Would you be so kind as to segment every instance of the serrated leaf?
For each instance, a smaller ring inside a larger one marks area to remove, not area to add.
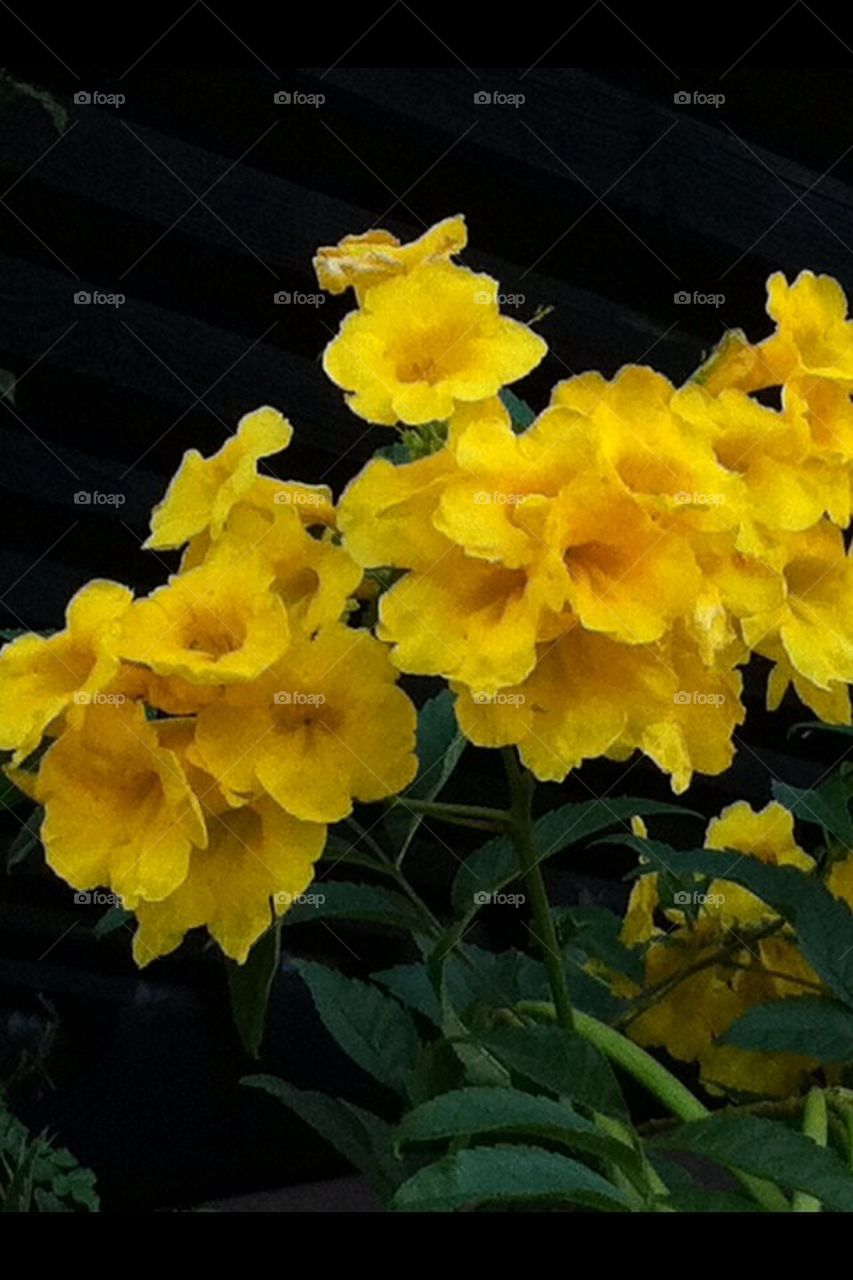
[[[611,969],[628,977],[636,983],[642,983],[644,976],[644,966],[640,955],[626,946],[621,940],[622,918],[604,907],[590,906],[561,909],[553,912],[559,943],[564,946],[572,943],[590,957],[600,961]]]
[[[718,1114],[690,1122],[669,1133],[651,1140],[651,1145],[658,1150],[681,1151],[709,1159],[728,1168],[769,1180],[790,1190],[806,1192],[817,1197],[826,1207],[844,1212],[853,1212],[853,1176],[839,1156],[785,1125],[762,1117],[743,1115]]]
[[[356,1169],[365,1175],[381,1196],[386,1196],[400,1180],[394,1171],[390,1126],[378,1116],[345,1100],[314,1091],[300,1089],[269,1074],[244,1077],[242,1084],[260,1089],[274,1096],[309,1125]]]
[[[351,978],[316,963],[299,960],[296,965],[311,994],[316,1009],[324,1025],[343,1050],[368,1074],[401,1095],[405,1095],[409,1076],[417,1060],[421,1046],[414,1022],[403,1007],[376,986]]]
[[[648,801],[629,797],[567,804],[542,816],[534,822],[533,841],[538,861],[542,861],[614,825],[628,821],[634,816],[653,816],[659,814],[691,814],[690,810],[663,802]],[[510,837],[500,836],[491,840],[466,858],[455,878],[452,893],[454,911],[464,916],[475,909],[474,894],[494,894],[519,877],[518,856]]]
[[[322,897],[324,901],[296,901],[283,918],[284,924],[314,923],[320,920],[359,920],[391,926],[410,932],[415,932],[422,927],[422,920],[405,897],[383,887],[359,883],[319,880],[314,882],[309,896]]]
[[[226,957],[226,965],[234,1023],[244,1048],[253,1057],[258,1057],[263,1038],[268,1005],[273,981],[279,965],[281,928],[279,920],[251,948],[245,964],[239,965]]]
[[[637,1150],[600,1131],[591,1121],[581,1116],[567,1104],[511,1088],[491,1087],[469,1087],[451,1091],[424,1103],[406,1115],[396,1131],[398,1143],[422,1143],[496,1134],[524,1136],[550,1142],[612,1161],[636,1179],[642,1176],[642,1165]]]
[[[598,1174],[569,1157],[534,1147],[496,1145],[462,1150],[420,1170],[396,1192],[391,1208],[427,1212],[450,1211],[493,1204],[545,1205],[570,1203],[601,1210],[625,1210],[629,1205],[623,1193]]]
[[[803,822],[820,825],[846,847],[853,847],[853,818],[850,811],[851,797],[849,785],[841,773],[836,773],[819,788],[797,788],[778,781],[773,781],[773,792],[775,799]]]
[[[617,1080],[610,1065],[588,1041],[559,1027],[545,1024],[534,1024],[523,1027],[496,1028],[480,1038],[485,1047],[515,1075],[524,1078],[539,1087],[568,1098],[576,1105],[624,1119],[627,1111]]]
[[[719,1039],[719,1043],[732,1045],[743,1049],[802,1055],[827,1064],[853,1062],[853,1013],[842,1003],[817,997],[801,996],[774,1000],[750,1009],[732,1024]]]

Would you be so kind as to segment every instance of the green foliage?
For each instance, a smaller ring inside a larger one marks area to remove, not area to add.
[[[11,1114],[0,1094],[0,1213],[97,1211],[99,1207],[94,1174],[81,1166],[69,1151],[56,1147],[46,1135],[33,1135]]]
[[[277,921],[253,946],[244,965],[239,965],[231,960],[225,960],[234,1022],[243,1046],[251,1056],[258,1057],[261,1046],[272,985],[279,965],[281,926]]]

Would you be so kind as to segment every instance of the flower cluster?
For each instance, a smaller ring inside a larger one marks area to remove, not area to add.
[[[636,1000],[639,1011],[628,1025],[628,1034],[641,1045],[663,1047],[676,1059],[698,1063],[703,1084],[709,1091],[784,1096],[798,1091],[818,1064],[802,1055],[761,1053],[718,1042],[721,1035],[748,1010],[769,1001],[819,993],[821,982],[798,949],[791,929],[747,889],[723,880],[714,881],[703,891],[666,894],[658,872],[643,874],[634,885],[621,933],[624,944],[644,949],[644,984],[639,988],[621,978],[616,984],[620,994]],[[735,851],[773,866],[788,866],[813,874],[816,862],[795,842],[793,814],[775,801],[756,813],[747,803],[738,801],[709,823],[704,846],[710,849]],[[853,907],[853,853],[833,865],[826,885],[836,897]]]
[[[773,661],[767,700],[774,707],[790,685],[827,722],[850,723],[848,683],[853,677],[853,565],[841,532],[850,523],[853,452],[853,328],[838,284],[805,272],[790,286],[778,275],[769,282],[769,313],[778,325],[771,339],[754,346],[735,333],[680,390],[653,369],[626,365],[611,381],[594,372],[571,377],[555,386],[549,406],[527,427],[512,421],[500,388],[533,368],[546,348],[530,328],[498,315],[496,283],[449,261],[465,243],[462,220],[450,219],[407,247],[380,231],[350,238],[317,258],[319,282],[338,291],[353,285],[359,302],[326,352],[325,369],[349,394],[350,408],[373,423],[428,424],[429,450],[410,451],[410,461],[375,457],[350,484],[340,503],[339,526],[350,554],[365,568],[394,568],[397,579],[380,600],[378,633],[401,672],[445,677],[456,693],[461,732],[479,746],[517,746],[524,763],[542,780],[559,780],[588,757],[626,758],[638,748],[670,774],[674,791],[684,791],[694,770],[717,775],[732,762],[734,729],[744,719],[739,668],[755,652]]]
[[[307,888],[325,844],[327,825],[349,815],[354,799],[371,801],[391,795],[409,782],[415,770],[413,706],[397,684],[386,648],[368,632],[347,626],[349,606],[363,573],[339,543],[329,489],[279,481],[258,472],[258,461],[287,447],[293,430],[277,411],[265,407],[243,418],[235,435],[211,458],[188,451],[161,504],[153,511],[148,548],[159,551],[184,548],[179,571],[144,599],[115,583],[91,581],[70,600],[65,629],[49,637],[25,634],[0,653],[0,749],[12,752],[13,778],[45,807],[42,837],[49,865],[78,891],[106,886],[139,920],[133,950],[140,965],[175,948],[189,929],[205,925],[224,952],[242,963],[255,939]]]

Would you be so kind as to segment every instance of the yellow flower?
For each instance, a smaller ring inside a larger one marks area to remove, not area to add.
[[[776,331],[760,344],[750,344],[741,331],[729,332],[700,372],[697,380],[713,395],[732,387],[751,392],[805,377],[833,380],[853,386],[853,324],[847,318],[847,300],[838,282],[829,276],[817,276],[810,271],[802,271],[790,286],[782,273],[774,273],[767,281],[767,312],[776,323]]]
[[[404,274],[423,263],[447,260],[464,250],[467,240],[467,232],[463,215],[459,215],[438,222],[415,241],[404,245],[389,232],[379,229],[344,237],[337,246],[319,248],[313,262],[320,287],[333,294],[340,294],[352,285],[359,303],[363,301],[368,289],[393,276]]]
[[[36,793],[46,812],[41,833],[49,866],[78,891],[104,886],[113,890],[127,908],[133,909],[141,897],[156,902],[174,891],[187,875],[191,847],[204,847],[207,837],[201,811],[177,756],[160,743],[156,723],[147,721],[141,704],[128,701],[87,705],[46,753],[40,765]]]
[[[374,801],[396,793],[410,782],[417,768],[414,754],[415,710],[408,698],[394,683],[396,675],[385,649],[367,632],[332,623],[312,637],[297,631],[283,657],[252,683],[228,688],[219,701],[199,713],[195,746],[196,759],[230,795],[253,796],[264,791],[291,815],[309,822],[335,822],[350,814],[353,800]]]
[[[184,721],[163,724],[160,737],[182,760],[189,781],[203,811],[209,837],[205,848],[193,848],[185,880],[168,896],[158,901],[140,901],[136,908],[138,926],[133,945],[134,956],[140,967],[176,948],[189,929],[205,927],[226,955],[243,964],[253,943],[311,883],[315,864],[325,845],[325,825],[302,822],[285,812],[269,796],[232,808],[214,781],[187,758],[193,731]]]
[[[107,687],[120,670],[118,643],[123,618],[131,604],[132,594],[127,588],[111,582],[94,580],[79,590],[67,606],[65,629],[47,638],[28,633],[10,642],[0,654],[0,750],[13,750],[16,764],[27,757],[39,744],[52,722],[76,702],[86,703]]]
[[[744,718],[739,696],[741,680],[736,672],[717,673],[706,668],[687,644],[677,638],[654,646],[625,645],[575,626],[564,632],[555,642],[540,646],[535,669],[526,681],[495,694],[473,692],[455,684],[458,718],[463,734],[476,744],[486,746],[517,745],[522,761],[542,781],[559,781],[585,760],[604,755],[622,761],[638,748],[672,776],[673,789],[680,793],[688,787],[694,770],[710,774],[722,773],[732,760],[731,730]]]
[[[362,570],[343,547],[335,543],[327,530],[320,536],[313,536],[300,518],[295,504],[275,505],[269,515],[258,508],[242,505],[233,511],[221,539],[216,545],[218,554],[232,556],[239,576],[248,560],[256,560],[267,566],[271,575],[269,587],[286,605],[289,618],[310,632],[326,622],[339,620],[345,611],[347,601],[355,595],[362,578]]]
[[[148,598],[136,601],[126,616],[120,651],[126,660],[149,667],[155,674],[205,685],[218,685],[253,679],[273,663],[288,645],[290,632],[286,610],[280,598],[271,589],[273,570],[259,555],[233,554],[233,548],[223,545],[199,567],[172,577],[168,584],[154,591]]]
[[[556,384],[550,406],[540,420],[543,424],[563,422],[568,430],[579,431],[595,447],[600,471],[615,480],[636,497],[649,512],[658,515],[675,514],[683,526],[712,531],[736,527],[742,511],[743,497],[741,482],[715,457],[712,425],[706,414],[689,420],[681,413],[682,399],[665,376],[643,366],[624,366],[610,382],[598,373],[587,373]]]
[[[814,869],[814,862],[798,845],[794,837],[794,821],[792,813],[777,802],[768,803],[762,811],[754,811],[746,801],[740,801],[729,806],[710,822],[706,834],[705,847],[717,850],[734,850],[774,866],[792,866],[806,873]],[[758,923],[776,914],[745,888],[722,879],[713,882],[709,892],[711,898],[723,898],[721,903],[708,903],[707,912],[728,926]]]
[[[346,316],[339,333],[324,353],[324,368],[330,379],[346,391],[350,409],[365,420],[389,426],[401,422],[415,425],[450,418],[457,404],[489,399],[503,386],[525,376],[542,360],[548,347],[529,327],[499,314],[496,281],[444,262],[433,262],[371,287],[361,309]]]
[[[808,530],[775,538],[775,547],[786,589],[785,599],[779,607],[743,620],[743,635],[750,647],[773,659],[778,657],[780,645],[793,669],[821,690],[832,691],[841,683],[853,682],[853,558],[846,552],[842,532],[825,519]]]
[[[209,531],[212,538],[218,537],[233,506],[251,493],[258,479],[257,464],[259,459],[286,449],[292,436],[292,427],[275,409],[264,407],[242,417],[236,433],[211,458],[204,458],[194,449],[187,452],[163,500],[152,512],[151,534],[144,546],[157,550],[180,547],[195,537]]]

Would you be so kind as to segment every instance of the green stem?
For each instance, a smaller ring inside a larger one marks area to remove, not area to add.
[[[530,900],[534,924],[534,935],[539,942],[559,1023],[569,1031],[574,1031],[574,1016],[566,976],[564,959],[558,942],[544,881],[534,845],[531,806],[533,785],[531,775],[520,770],[513,748],[506,748],[503,754],[511,793],[511,816],[509,829],[515,845],[526,889]]]
[[[393,807],[403,807],[413,813],[436,818],[456,825],[487,824],[486,829],[505,829],[510,815],[504,810],[481,806],[463,805],[434,801],[410,799],[405,796],[394,801]]]
[[[813,1087],[806,1098],[802,1128],[803,1134],[822,1147],[826,1148],[828,1135],[828,1117],[826,1097],[821,1088]],[[797,1190],[793,1197],[792,1208],[794,1212],[822,1212],[821,1201],[813,1195]]]
[[[703,1119],[712,1113],[699,1099],[648,1052],[628,1039],[617,1030],[580,1011],[574,1010],[574,1029],[613,1063],[627,1072],[681,1121],[688,1122]],[[762,1207],[771,1211],[787,1211],[791,1206],[777,1187],[747,1173],[733,1171],[741,1183]],[[544,1002],[525,1002],[516,1006],[517,1011],[530,1016],[556,1020],[555,1006]]]

